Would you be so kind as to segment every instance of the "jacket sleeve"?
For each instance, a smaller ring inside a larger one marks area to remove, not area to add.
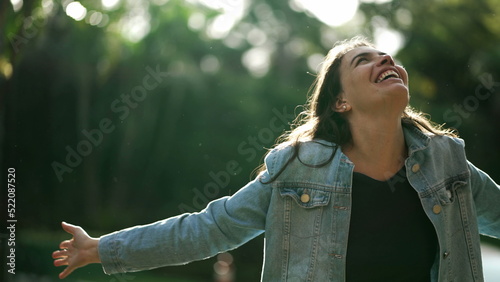
[[[145,270],[170,265],[177,265],[214,256],[218,253],[236,248],[264,232],[266,216],[272,191],[270,185],[259,182],[259,177],[270,177],[266,171],[230,197],[224,197],[210,202],[205,209],[197,213],[187,213],[147,225],[134,227],[115,232],[101,237],[98,249],[104,272],[108,274]]]
[[[489,176],[489,175],[479,169],[469,162],[469,170],[471,174],[471,186],[478,219],[479,231],[481,234],[493,237],[500,238],[500,186],[493,181]]]

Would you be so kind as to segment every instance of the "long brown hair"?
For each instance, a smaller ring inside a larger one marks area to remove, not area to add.
[[[286,168],[287,164],[297,157],[301,142],[310,141],[316,139],[321,139],[334,143],[336,147],[346,145],[352,141],[351,131],[347,122],[342,115],[333,110],[333,106],[337,100],[339,95],[342,91],[342,87],[340,79],[340,65],[345,54],[354,49],[360,47],[370,47],[375,48],[374,45],[365,38],[357,36],[351,39],[338,42],[334,46],[328,53],[321,65],[320,70],[312,86],[312,92],[304,106],[304,110],[296,117],[291,126],[291,130],[278,137],[275,147],[290,145],[294,148],[294,153],[285,165],[270,181],[272,181]],[[456,133],[452,130],[448,129],[444,129],[442,125],[438,125],[433,122],[423,113],[414,109],[408,105],[405,109],[401,118],[403,124],[413,126],[425,133],[431,133],[437,135],[445,135],[457,137]],[[328,161],[320,165],[325,165],[333,159],[336,149]],[[265,163],[257,170],[261,171],[265,170]]]

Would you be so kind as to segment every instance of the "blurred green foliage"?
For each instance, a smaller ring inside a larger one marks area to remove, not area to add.
[[[243,15],[226,35],[215,39],[208,29],[221,13],[195,1],[119,1],[115,8],[108,10],[98,1],[80,1],[87,9],[87,18],[78,22],[66,15],[63,7],[72,1],[24,1],[21,9],[15,13],[9,1],[0,3],[0,87],[2,184],[8,167],[16,167],[17,187],[16,206],[19,240],[18,272],[54,278],[59,269],[51,268],[50,252],[56,248],[62,232],[58,224],[63,220],[98,231],[94,236],[133,225],[146,223],[176,215],[188,207],[197,210],[211,199],[232,194],[246,183],[265,152],[288,125],[297,105],[303,104],[314,76],[307,63],[317,54],[325,55],[335,41],[359,34],[372,38],[381,26],[398,32],[405,38],[396,58],[409,72],[413,106],[430,114],[434,121],[456,127],[467,143],[468,159],[500,181],[499,159],[500,77],[500,6],[496,0],[428,0],[361,2],[356,19],[340,27],[327,27],[311,15],[290,8],[289,1],[247,1]],[[237,281],[254,281],[259,279],[262,260],[262,237],[233,252],[238,270]],[[183,275],[188,280],[211,279],[213,259],[185,266],[165,268],[152,273],[162,279]],[[133,22],[134,14],[146,15],[148,26],[141,39],[126,37],[141,27],[141,21]],[[219,185],[212,175],[226,171],[233,163],[238,165],[230,176]],[[92,268],[97,274],[86,279],[109,281],[98,268]],[[247,66],[264,58],[263,67],[250,71]],[[80,155],[68,158],[72,150]],[[226,0],[226,4],[239,2]]]

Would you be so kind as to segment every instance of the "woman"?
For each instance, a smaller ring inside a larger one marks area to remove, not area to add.
[[[455,137],[452,132],[434,126],[419,113],[413,112],[409,106],[408,76],[404,68],[395,64],[391,56],[377,50],[364,39],[355,38],[338,44],[327,55],[304,113],[299,116],[293,130],[282,138],[282,142],[269,152],[258,177],[232,196],[214,200],[201,213],[185,214],[148,225],[130,228],[97,238],[91,238],[79,227],[63,223],[63,229],[74,236],[72,240],[63,241],[53,254],[55,266],[68,265],[59,278],[64,278],[75,269],[90,263],[101,263],[108,274],[149,269],[162,266],[180,264],[209,257],[237,247],[264,232],[266,239],[262,281],[482,281],[482,272],[479,233],[500,238],[500,187],[483,172],[467,161],[462,140]]]

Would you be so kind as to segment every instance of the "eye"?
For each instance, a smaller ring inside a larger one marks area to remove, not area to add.
[[[359,58],[356,63],[355,66],[356,66],[365,61],[367,61],[369,60],[365,57],[359,57]]]

